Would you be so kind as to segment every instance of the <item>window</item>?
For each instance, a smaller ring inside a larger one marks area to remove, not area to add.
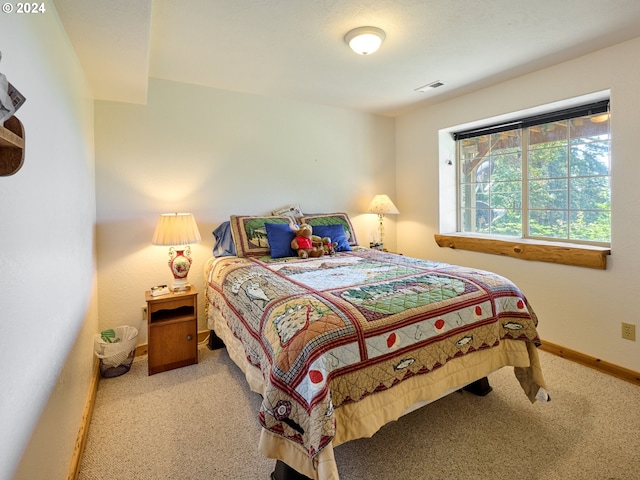
[[[458,231],[463,233],[568,242],[597,245],[609,245],[611,238],[610,129],[609,100],[486,127],[454,133],[457,154],[458,188]]]

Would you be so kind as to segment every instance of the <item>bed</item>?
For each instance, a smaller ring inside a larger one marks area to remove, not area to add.
[[[548,400],[537,352],[540,341],[537,331],[537,318],[521,291],[510,281],[494,273],[359,247],[349,216],[341,212],[303,217],[319,236],[330,236],[337,246],[335,255],[300,260],[290,248],[290,216],[233,216],[213,233],[216,238],[215,254],[205,265],[206,309],[212,347],[224,345],[233,361],[242,369],[251,389],[263,396],[260,412],[255,412],[262,426],[258,447],[264,456],[278,460],[273,478],[289,475],[325,480],[340,478],[332,449],[349,440],[371,436],[387,422],[470,384],[480,388],[480,395],[491,391],[486,378],[489,373],[506,366],[514,367],[515,377],[531,402]]]

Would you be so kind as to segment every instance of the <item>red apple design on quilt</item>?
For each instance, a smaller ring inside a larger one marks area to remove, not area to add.
[[[314,384],[318,384],[323,382],[324,380],[324,376],[321,371],[317,370],[313,369],[315,370],[310,370],[309,374],[309,378],[312,383]]]
[[[399,339],[398,335],[394,332],[387,337],[387,347],[390,349],[397,347],[399,344]]]

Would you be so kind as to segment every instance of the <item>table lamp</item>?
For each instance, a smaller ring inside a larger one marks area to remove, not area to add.
[[[190,286],[187,280],[188,273],[192,262],[190,255],[190,244],[201,242],[201,237],[194,218],[192,214],[188,213],[167,213],[160,215],[152,240],[152,244],[162,246],[170,246],[168,263],[174,278],[174,282],[172,286],[173,291],[181,291],[188,290]]]
[[[391,200],[386,194],[379,194],[374,197],[369,206],[368,212],[377,214],[379,219],[379,224],[378,228],[380,240],[378,244],[374,244],[372,247],[382,249],[383,247],[383,243],[384,227],[383,223],[385,214],[399,214],[400,212]]]

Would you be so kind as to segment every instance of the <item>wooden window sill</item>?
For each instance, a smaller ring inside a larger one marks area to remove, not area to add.
[[[437,244],[441,247],[445,247],[513,257],[525,260],[539,261],[606,270],[606,256],[611,254],[611,247],[605,247],[541,241],[529,239],[512,239],[514,240],[481,237],[458,233],[456,234],[435,234],[434,237]]]

